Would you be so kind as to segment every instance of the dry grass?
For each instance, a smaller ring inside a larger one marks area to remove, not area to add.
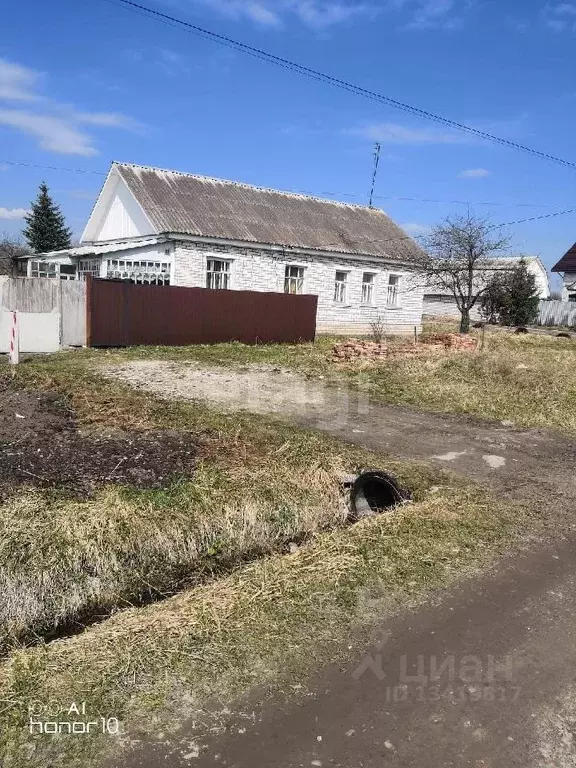
[[[104,751],[113,747],[110,739],[30,737],[26,730],[30,701],[50,702],[52,711],[75,700],[85,700],[92,719],[99,715],[120,717],[124,731],[146,736],[165,729],[170,721],[192,718],[200,735],[218,724],[218,715],[209,702],[219,698],[231,706],[234,698],[253,685],[281,687],[289,679],[291,685],[304,683],[307,671],[328,654],[334,660],[361,628],[368,629],[377,616],[449,580],[461,569],[485,559],[522,519],[520,511],[492,501],[477,491],[443,489],[392,515],[366,520],[350,529],[319,534],[295,555],[270,557],[246,566],[217,581],[196,587],[156,605],[125,611],[75,637],[40,648],[18,651],[0,670],[0,697],[9,703],[0,722],[3,753],[13,768],[35,768],[97,765]]]
[[[325,383],[345,382],[351,386],[364,388],[375,401],[412,406],[424,410],[468,414],[488,419],[509,420],[521,426],[542,427],[576,433],[576,384],[573,373],[576,368],[576,339],[566,339],[542,334],[516,335],[509,331],[487,329],[484,349],[477,352],[444,355],[431,352],[428,356],[409,359],[396,358],[378,362],[335,363],[330,354],[335,338],[320,337],[315,344],[246,346],[238,343],[175,348],[136,348],[106,355],[110,362],[149,357],[179,361],[194,360],[210,365],[274,364],[296,370],[308,378],[322,376]],[[454,330],[453,324],[434,323],[426,326],[426,332]],[[94,359],[102,359],[101,355],[88,354]]]
[[[59,391],[73,402],[84,427],[93,430],[103,427],[156,428],[163,426],[190,430],[200,443],[200,458],[193,479],[178,481],[165,490],[141,491],[111,486],[82,502],[48,491],[19,491],[0,507],[0,628],[0,651],[20,642],[35,642],[60,632],[74,630],[114,610],[171,595],[186,586],[222,575],[250,560],[284,550],[290,541],[300,541],[315,533],[342,525],[347,514],[340,478],[363,467],[383,465],[383,457],[318,436],[247,416],[232,418],[198,405],[165,403],[115,383],[98,380],[73,356],[61,356],[21,366],[18,384]],[[430,483],[431,474],[406,464],[386,463],[416,490]]]

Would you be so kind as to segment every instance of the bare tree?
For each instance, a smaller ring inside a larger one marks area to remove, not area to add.
[[[0,234],[0,275],[13,275],[15,268],[15,261],[18,257],[30,253],[30,250],[17,238],[12,237],[6,233]]]
[[[460,333],[468,333],[470,326],[470,313],[487,289],[495,268],[493,260],[501,254],[508,247],[509,239],[499,235],[497,229],[486,219],[470,214],[449,216],[433,228],[430,234],[424,241],[424,250],[418,260],[418,268],[421,273],[426,287],[435,289],[443,293],[451,293],[454,297],[461,316]]]

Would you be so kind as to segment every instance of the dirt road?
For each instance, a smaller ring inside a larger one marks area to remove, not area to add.
[[[189,752],[167,751],[165,745],[144,744],[121,762],[125,768],[150,767],[157,765],[241,768],[293,768],[304,766],[353,768],[473,766],[495,768],[576,768],[576,534],[568,523],[565,534],[504,561],[496,571],[445,592],[433,603],[386,622],[373,649],[360,649],[350,666],[326,668],[314,684],[314,695],[303,700],[284,700],[259,712],[250,728],[243,720]],[[146,361],[116,369],[114,374],[166,396],[208,399],[230,409],[241,407],[274,414],[396,456],[429,461],[474,479],[511,498],[541,502],[572,519],[576,511],[576,444],[567,439],[543,432],[371,404],[351,393],[339,392],[302,380],[285,371],[203,371],[199,368]]]

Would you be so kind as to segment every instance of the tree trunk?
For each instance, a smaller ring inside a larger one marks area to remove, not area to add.
[[[461,312],[460,333],[469,333],[470,329],[470,310],[467,308],[462,308]]]

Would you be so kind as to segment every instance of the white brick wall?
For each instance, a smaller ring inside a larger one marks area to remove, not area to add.
[[[364,334],[370,332],[370,322],[379,315],[385,320],[387,333],[412,333],[414,326],[421,327],[423,296],[423,290],[416,286],[407,270],[378,262],[363,262],[352,258],[304,256],[287,252],[272,252],[261,249],[199,243],[181,243],[175,246],[173,284],[194,287],[206,287],[206,263],[209,258],[231,258],[231,289],[284,292],[285,266],[291,264],[304,267],[304,293],[318,294],[317,330],[322,333]],[[348,272],[348,299],[345,306],[333,302],[336,270]],[[365,271],[375,273],[374,306],[361,306],[362,275]],[[397,308],[386,307],[389,274],[399,275],[400,279]]]
[[[457,306],[454,296],[445,296],[425,295],[424,302],[423,311],[425,315],[433,317],[452,317],[458,319],[462,318]],[[477,303],[470,313],[471,319],[475,321],[480,319],[479,303]]]

